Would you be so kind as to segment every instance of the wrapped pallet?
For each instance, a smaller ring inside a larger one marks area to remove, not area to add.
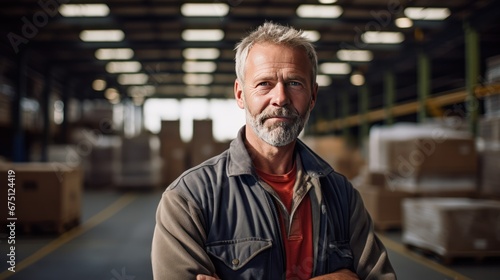
[[[474,139],[469,132],[447,127],[439,123],[430,123],[428,124],[400,124],[384,127],[373,127],[370,133],[369,154],[369,172],[384,174],[391,189],[410,192],[417,194],[430,194],[430,195],[447,193],[455,197],[454,193],[473,195],[477,189],[478,158]]]
[[[410,198],[403,201],[403,242],[408,245],[433,252],[447,260],[457,257],[475,257],[500,256],[500,201],[461,198]]]

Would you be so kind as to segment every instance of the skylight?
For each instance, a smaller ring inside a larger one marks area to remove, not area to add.
[[[138,72],[141,68],[142,67],[140,62],[134,61],[122,61],[124,62],[116,61],[112,61],[114,62],[109,62],[106,66],[106,71],[110,73],[129,73]]]
[[[181,12],[183,16],[190,17],[200,16],[213,17],[218,17],[227,15],[229,11],[229,5],[222,3],[186,3],[181,6]]]
[[[215,71],[216,69],[216,63],[209,61],[202,61],[204,62],[196,61],[186,61],[185,63],[184,61],[182,68],[184,72],[189,73],[210,73]]]
[[[409,7],[404,10],[404,14],[409,18],[415,20],[443,20],[447,18],[450,14],[450,10],[447,8],[436,8],[414,7]]]
[[[357,61],[361,62],[366,61],[371,61],[373,58],[373,54],[371,51],[367,50],[352,50],[342,49],[338,51],[337,52],[337,58],[343,61]]]
[[[331,5],[318,5],[302,4],[297,8],[296,13],[299,17],[308,18],[337,18],[343,13],[343,9],[339,6]]]
[[[218,29],[187,29],[182,32],[182,36],[183,40],[188,41],[219,41],[223,39],[224,37],[224,33],[222,30]]]
[[[323,63],[319,65],[320,71],[324,74],[332,74],[343,75],[348,74],[351,72],[351,68],[349,64],[345,63],[337,63],[329,62],[331,63],[326,62],[328,63]]]
[[[83,30],[80,34],[80,39],[87,42],[111,42],[122,41],[124,37],[124,35],[123,31],[119,30]]]
[[[109,13],[109,7],[105,4],[64,4],[59,7],[59,11],[62,16],[67,17],[106,17]]]
[[[219,49],[213,48],[186,48],[188,49],[184,49],[182,53],[184,58],[186,59],[190,59],[194,60],[199,59],[215,59],[219,57],[220,53]]]
[[[95,55],[97,59],[102,60],[124,60],[132,58],[134,54],[133,50],[129,48],[110,48],[108,49],[100,49],[96,50]]]
[[[367,31],[361,35],[361,39],[366,43],[379,44],[398,44],[404,41],[404,35],[400,32],[393,32],[373,31]]]
[[[117,79],[119,84],[124,85],[142,85],[147,83],[148,79],[149,78],[147,74],[141,73],[135,73],[133,74],[120,74]]]

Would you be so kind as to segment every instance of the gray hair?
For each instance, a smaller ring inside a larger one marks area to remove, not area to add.
[[[310,41],[305,37],[303,31],[294,29],[293,27],[285,26],[270,22],[265,22],[238,43],[235,48],[236,52],[235,61],[235,69],[237,78],[240,83],[244,84],[244,67],[249,51],[253,46],[254,44],[261,43],[268,43],[293,47],[302,47],[306,52],[312,66],[312,85],[316,84],[316,77],[318,65],[317,64],[317,55],[314,47]]]

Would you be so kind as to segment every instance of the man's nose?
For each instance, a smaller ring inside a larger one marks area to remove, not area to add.
[[[272,104],[273,106],[282,107],[289,104],[289,100],[288,95],[286,91],[286,86],[282,83],[280,82],[276,84],[276,85],[272,90]]]

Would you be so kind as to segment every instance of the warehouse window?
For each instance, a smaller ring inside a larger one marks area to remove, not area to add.
[[[244,125],[245,121],[244,111],[237,106],[234,99],[214,99],[210,100],[204,99],[184,99],[181,101],[174,99],[148,99],[144,105],[144,120],[146,129],[154,133],[159,133],[161,126],[161,120],[180,120],[181,132],[181,138],[187,142],[192,139],[193,120],[198,119],[213,119],[213,137],[218,141],[227,141],[235,138],[238,130]]]

